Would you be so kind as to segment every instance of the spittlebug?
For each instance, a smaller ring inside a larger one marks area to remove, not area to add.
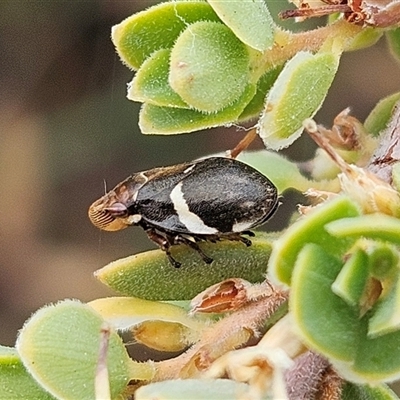
[[[249,246],[252,242],[241,235],[254,235],[249,229],[264,223],[273,215],[279,205],[277,190],[271,181],[252,167],[231,158],[213,157],[197,161],[161,168],[156,168],[134,174],[120,183],[112,190],[91,205],[89,209],[89,218],[94,225],[101,229],[109,231],[117,231],[136,224],[143,228],[150,239],[156,243],[166,254],[173,266],[178,267],[182,265],[171,256],[170,247],[176,244],[186,244],[199,253],[205,263],[214,261],[202,251],[198,244],[199,240],[215,242],[222,239],[240,241]]]

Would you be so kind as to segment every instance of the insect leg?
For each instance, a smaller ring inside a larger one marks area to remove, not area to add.
[[[170,262],[175,268],[179,268],[181,265],[181,263],[174,259],[171,254],[170,252],[170,248],[172,244],[170,240],[166,237],[159,233],[153,228],[146,228],[145,231],[150,240],[151,240],[159,246],[161,250],[163,250],[166,254]]]
[[[197,239],[192,240],[189,238],[180,235],[176,235],[174,238],[174,243],[179,244],[183,244],[187,245],[197,252],[201,257],[205,263],[210,264],[213,262],[213,259],[205,254],[195,241]]]
[[[252,244],[251,240],[248,239],[244,237],[240,236],[241,237],[237,240],[239,240],[243,243],[248,247],[252,245]]]
[[[234,233],[224,234],[224,236],[221,236],[221,240],[222,239],[233,241],[239,241],[243,243],[248,247],[252,244],[251,240],[247,239],[241,235],[246,234],[250,236],[254,236],[253,232],[249,231],[243,231],[245,232]]]

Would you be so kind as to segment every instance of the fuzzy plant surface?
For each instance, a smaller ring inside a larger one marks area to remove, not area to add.
[[[14,348],[0,347],[0,398],[81,400],[176,399],[233,399],[384,400],[399,399],[387,384],[400,378],[400,91],[381,100],[362,123],[346,110],[339,113],[330,127],[323,127],[313,120],[331,87],[344,53],[372,46],[385,35],[392,56],[400,62],[400,8],[398,0],[322,1],[294,0],[294,10],[282,1],[281,18],[303,19],[327,15],[325,26],[295,33],[282,28],[278,16],[271,13],[271,0],[203,1],[173,1],[161,2],[133,15],[112,28],[112,40],[123,63],[135,74],[128,87],[127,99],[142,103],[138,123],[143,134],[171,135],[187,133],[213,127],[252,122],[254,129],[230,154],[269,177],[282,197],[289,188],[305,193],[307,198],[282,232],[256,233],[249,248],[237,241],[202,242],[199,247],[215,261],[207,265],[186,245],[172,245],[171,254],[182,262],[181,268],[173,268],[162,250],[152,250],[115,261],[95,272],[95,276],[118,295],[84,304],[76,300],[65,300],[39,310],[23,325]],[[305,172],[301,166],[277,153],[304,134],[308,135],[319,145]],[[253,152],[243,150],[256,135],[262,139],[266,149]],[[143,361],[139,356],[140,349],[153,350],[154,358]]]

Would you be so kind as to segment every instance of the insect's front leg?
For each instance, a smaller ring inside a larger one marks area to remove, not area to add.
[[[146,227],[145,231],[150,240],[151,240],[159,246],[161,250],[163,250],[166,254],[170,262],[175,268],[179,268],[181,265],[181,263],[174,259],[171,254],[170,252],[170,248],[173,243],[173,241],[171,244],[170,238],[159,233],[153,228]]]

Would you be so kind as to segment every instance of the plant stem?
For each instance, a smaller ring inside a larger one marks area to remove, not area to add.
[[[294,33],[284,30],[278,29],[275,36],[275,42],[272,47],[264,52],[258,61],[261,74],[277,66],[281,65],[291,58],[300,51],[317,52],[327,42],[331,40],[334,45],[339,47],[340,51],[345,50],[351,43],[357,34],[361,32],[363,28],[349,23],[344,20],[339,20],[334,23],[323,27],[308,31],[298,33]]]

